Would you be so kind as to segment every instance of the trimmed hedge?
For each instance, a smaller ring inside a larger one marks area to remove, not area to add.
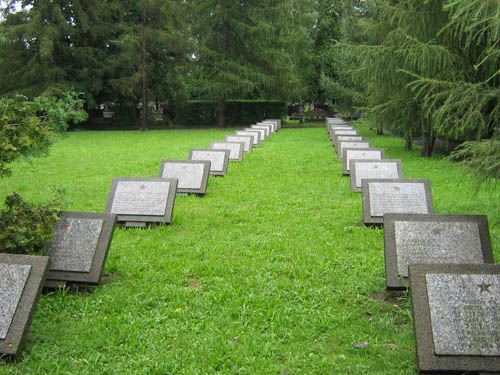
[[[240,126],[252,124],[267,118],[280,118],[287,114],[287,106],[285,102],[278,101],[256,100],[234,100],[226,102],[225,113],[225,118],[226,126]],[[203,126],[211,127],[217,125],[217,102],[210,101],[192,100],[185,103],[177,109],[176,114],[175,123],[180,125]]]

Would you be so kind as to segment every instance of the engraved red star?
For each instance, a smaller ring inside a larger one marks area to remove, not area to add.
[[[64,224],[61,226],[62,230],[67,230],[69,228],[69,224],[65,224],[67,223]]]
[[[143,185],[141,186],[140,187],[141,190],[145,190],[145,185]]]
[[[432,232],[434,235],[437,235],[441,234],[441,230],[438,228],[434,228]]]
[[[484,291],[488,293],[490,293],[490,290],[491,284],[486,284],[483,280],[482,284],[478,285],[480,288],[481,289],[480,292],[481,293]]]

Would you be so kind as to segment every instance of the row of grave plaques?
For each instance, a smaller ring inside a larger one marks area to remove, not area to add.
[[[385,150],[372,148],[372,144],[358,135],[355,129],[339,118],[326,120],[326,126],[339,158],[343,163],[343,174],[351,176],[351,191],[362,192],[364,224],[383,225],[384,229],[386,281],[387,289],[407,289],[411,291],[418,365],[420,373],[496,373],[500,372],[500,265],[495,265],[486,215],[453,215],[435,214],[430,183],[427,179],[403,179],[402,164],[400,160],[385,159]]]
[[[116,225],[120,224],[129,227],[141,227],[157,223],[171,224],[176,195],[194,194],[205,195],[209,175],[224,176],[227,172],[229,161],[242,162],[244,154],[249,152],[281,128],[281,120],[272,119],[258,123],[233,135],[226,136],[225,141],[212,141],[210,149],[192,149],[189,154],[189,160],[162,160],[158,177],[149,178],[119,177],[113,179],[106,207],[105,213],[77,212],[62,212],[60,220],[55,229],[55,240],[47,245],[47,256],[32,256],[5,254],[0,254],[0,354],[15,357],[21,353],[42,288],[54,288],[68,283],[87,284],[99,284],[113,236]]]

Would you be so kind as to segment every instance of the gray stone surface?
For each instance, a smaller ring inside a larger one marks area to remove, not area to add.
[[[64,218],[58,224],[55,231],[56,237],[55,241],[48,245],[48,254],[51,259],[51,270],[62,271],[85,272],[90,272],[100,234],[104,223],[102,219]]]
[[[31,269],[31,265],[15,264],[8,264],[0,263],[0,340],[5,340],[25,286],[27,280]]]
[[[500,372],[500,330],[498,309],[500,305],[500,266],[487,264],[481,265],[427,264],[411,264],[409,270],[418,364],[421,372],[446,373],[450,372],[457,373]]]
[[[259,134],[259,140],[260,142],[264,142],[265,141],[267,137],[266,130],[262,128],[256,128],[250,127],[252,128],[245,128],[242,130],[247,131],[258,132]]]
[[[359,136],[337,136],[335,139],[334,147],[338,147],[337,146],[339,142],[343,142],[352,141],[359,142],[363,141],[363,137],[358,135]]]
[[[170,161],[166,161],[163,166],[162,171],[162,175],[159,177],[166,178],[178,178],[178,190],[191,189],[195,189],[193,190],[201,189],[204,178],[205,164],[201,163],[189,163]]]
[[[114,198],[111,208],[111,213],[121,215],[155,215],[160,216],[165,214],[168,194],[172,184],[168,181],[144,181],[119,181],[116,187]]]
[[[253,137],[249,136],[242,136],[228,135],[224,138],[226,142],[240,142],[244,143],[244,152],[249,154],[252,150],[253,146]]]
[[[240,162],[243,160],[244,146],[245,146],[243,142],[212,142],[211,145],[211,149],[224,150],[228,150],[229,152],[229,160],[232,161],[236,161]]]
[[[446,263],[465,264],[484,264],[478,224],[471,222],[429,222],[399,221],[395,223],[395,227],[397,254],[397,263],[398,275],[404,277],[408,277],[408,264]]]
[[[374,149],[373,148],[367,149],[355,149],[343,148],[343,174],[350,174],[350,168],[349,163],[351,159],[356,159],[361,160],[363,159],[368,160],[379,160],[383,159],[385,154],[385,150],[380,148]]]
[[[466,355],[489,356],[500,356],[500,318],[499,314],[500,300],[500,275],[461,275],[439,274],[426,274],[426,282],[430,311],[434,346],[436,355]]]
[[[0,322],[3,338],[0,338],[0,357],[3,353],[8,356],[16,356],[20,355],[24,347],[28,332],[46,276],[48,269],[49,261],[49,257],[43,256],[32,256],[12,254],[0,254],[0,263],[2,267],[0,271]],[[19,298],[18,295],[18,290],[22,291]],[[11,310],[15,308],[13,315]],[[8,327],[5,335],[5,327]],[[26,279],[26,270],[28,270]]]
[[[241,131],[236,131],[235,134],[241,136],[251,136],[253,139],[253,147],[258,147],[260,144],[260,138],[259,140],[260,135],[259,132],[255,131],[247,131],[239,130]]]
[[[350,159],[351,190],[357,192],[361,192],[362,188],[362,180],[367,178],[376,179],[399,179],[403,178],[401,160],[389,160],[391,159],[377,160]]]
[[[276,121],[267,120],[262,122],[256,123],[259,125],[271,125],[272,127],[272,133],[274,133],[279,130],[280,126],[278,122]]]
[[[229,157],[229,150],[197,149],[192,149],[190,152],[189,160],[207,160],[211,162],[210,169],[210,174],[226,174]]]
[[[363,179],[362,184],[364,223],[368,224],[383,223],[383,215],[389,213],[406,213],[425,214],[434,212],[434,208],[429,180],[407,179],[397,179],[393,180],[375,179]]]
[[[252,125],[251,128],[254,129],[262,129],[264,130],[266,134],[266,138],[270,136],[272,132],[273,126],[270,124],[266,125]]]
[[[372,142],[370,141],[352,142],[348,141],[346,142],[339,142],[337,143],[337,147],[338,159],[342,161],[343,155],[343,149],[351,148],[362,149],[367,149],[372,148]]]

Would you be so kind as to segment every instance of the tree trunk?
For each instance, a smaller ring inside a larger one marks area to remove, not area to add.
[[[426,122],[425,127],[424,138],[424,142],[423,149],[421,155],[423,157],[430,157],[432,156],[433,148],[435,143],[436,137],[435,133],[432,128],[432,124],[430,120],[425,120]]]
[[[231,6],[230,4],[230,0],[225,0],[224,4],[225,8],[223,30],[222,53],[222,65],[224,68],[224,64],[227,58],[228,50],[229,28],[229,20],[228,22],[229,15],[228,13]],[[225,93],[223,93],[221,99],[218,104],[218,128],[225,128],[225,106],[226,102]]]
[[[147,23],[148,17],[146,0],[144,0],[143,6],[142,23],[142,70],[141,74],[142,82],[142,105],[141,122],[141,126],[140,130],[143,131],[147,130],[148,118],[148,98],[147,75],[147,39],[146,41],[147,33]]]
[[[404,138],[405,140],[405,148],[408,152],[409,151],[412,149],[413,141],[411,132],[410,132],[406,134]]]
[[[384,134],[383,129],[382,127],[377,127],[377,129],[376,134],[378,135],[382,135]]]

